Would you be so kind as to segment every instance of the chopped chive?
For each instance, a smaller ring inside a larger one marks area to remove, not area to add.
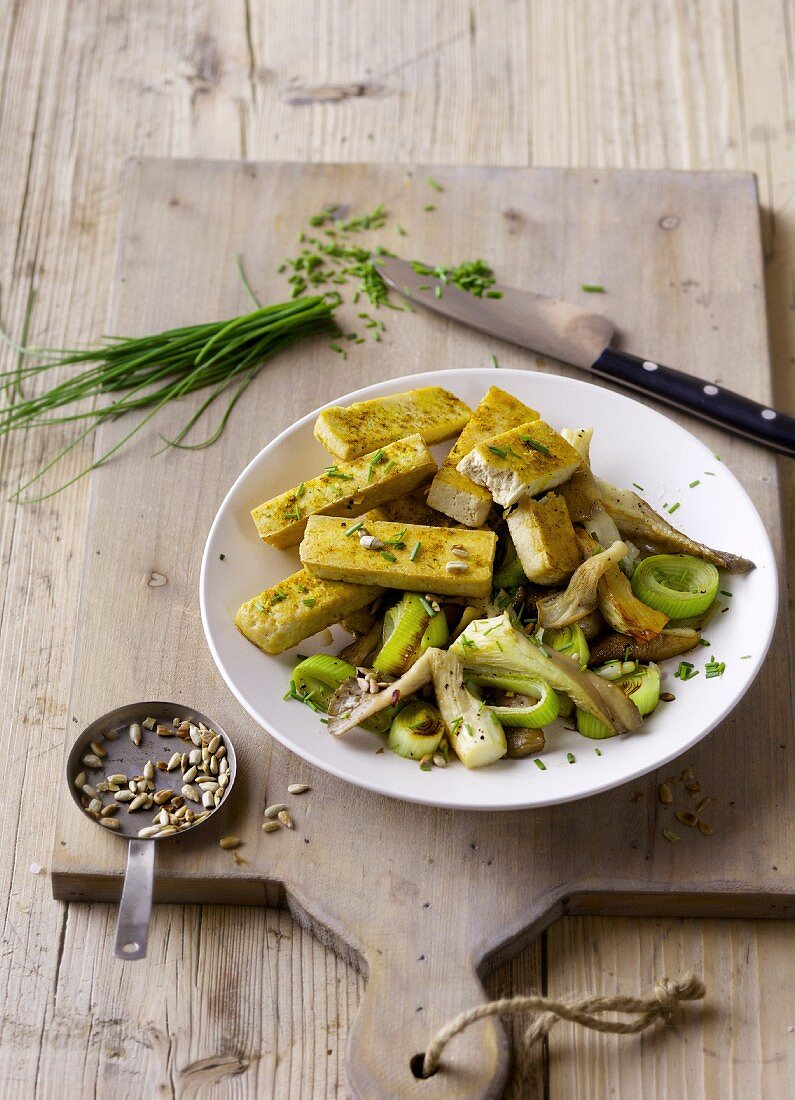
[[[697,479],[689,483],[689,488],[693,488],[699,485],[701,480]]]
[[[751,659],[751,655],[744,655],[739,658],[740,660]]]
[[[384,549],[381,553],[382,558],[383,558],[391,563],[396,563],[397,559],[394,555]]]
[[[254,605],[255,609],[261,612],[265,613],[265,607],[260,599],[254,599]]]
[[[522,441],[533,449],[541,453],[548,455],[551,453],[548,447],[540,443],[527,434],[520,437]]]
[[[444,189],[442,185],[432,177],[428,175],[427,182],[435,191],[439,192],[443,192]]]
[[[597,747],[595,747],[594,751],[597,756],[602,756],[602,751]]]
[[[534,758],[534,763],[536,767],[540,770],[546,770],[546,765],[538,758]]]
[[[673,514],[680,506],[680,502],[676,502],[671,505],[668,509],[669,514]]]
[[[642,486],[637,483],[633,482],[633,486],[641,492],[645,491],[643,486]]]
[[[490,299],[500,299],[503,297],[503,293],[500,291],[496,291],[492,290],[486,292],[485,296]]]
[[[400,224],[396,224],[395,228],[397,233],[402,236],[407,236],[407,231]]]
[[[704,474],[708,476],[716,476],[716,474],[714,472],[710,471],[704,471]]]
[[[275,602],[280,602],[286,599],[286,594],[280,589],[276,589],[274,592],[274,598],[273,596]]]
[[[435,297],[440,300],[443,296],[443,292],[442,287],[437,285],[435,288]]]
[[[222,561],[224,561],[226,556],[225,554],[221,553],[219,556],[219,560]]]
[[[415,561],[419,553],[421,546],[421,541],[416,541],[411,551],[409,558],[410,561]]]
[[[730,591],[724,590],[720,590],[720,594],[730,598],[732,597],[732,593]]]
[[[349,537],[356,532],[362,529],[364,525],[364,520],[359,520],[358,522],[345,531],[344,537]]]
[[[420,596],[420,602],[422,606],[425,611],[429,616],[433,616],[435,613],[430,603],[422,596]]]
[[[581,290],[585,292],[594,293],[604,293],[604,287],[599,284],[581,284]]]
[[[285,518],[298,520],[302,519],[299,511],[297,508],[290,511],[285,511],[284,514]]]
[[[341,355],[345,359],[347,359],[347,352],[343,348],[336,344],[331,343],[333,344],[329,344],[329,348],[335,352]]]
[[[347,474],[339,471],[337,466],[333,465],[325,469],[325,473],[328,477],[332,477],[341,479],[352,480],[354,475]]]
[[[426,204],[423,208],[425,212],[431,212],[436,210],[436,206],[433,204]]]
[[[395,460],[390,460],[385,467],[384,472],[385,474],[389,474],[395,465]]]
[[[426,284],[421,284],[423,285],[418,285],[417,289],[420,291],[426,291],[430,289],[430,286]]]
[[[488,450],[493,453],[502,458],[506,458],[508,454],[508,450],[498,446],[494,445],[489,445]]]
[[[300,498],[304,494],[305,488],[305,483],[301,482],[298,487],[295,494],[296,499]]]
[[[463,721],[463,717],[459,716],[452,721],[451,728],[451,733],[455,734],[458,729]]]
[[[308,607],[314,607],[316,602],[314,598],[308,597],[301,602]]]
[[[493,366],[494,368],[498,368],[499,366],[496,356],[497,355],[491,354],[490,358]]]
[[[573,753],[569,752],[568,752],[566,757],[569,764],[574,764],[575,762],[575,758]]]
[[[708,647],[712,644],[707,640],[703,638],[701,638],[699,644],[704,647]]]

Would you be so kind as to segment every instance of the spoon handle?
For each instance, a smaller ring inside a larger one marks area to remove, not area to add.
[[[129,842],[127,867],[119,910],[115,948],[115,957],[131,960],[145,958],[147,951],[150,917],[152,908],[155,862],[155,844],[150,840],[133,838]]]

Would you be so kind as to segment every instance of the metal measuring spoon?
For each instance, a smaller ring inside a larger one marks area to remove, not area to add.
[[[174,716],[198,726],[202,724],[221,737],[226,753],[229,779],[219,805],[211,809],[203,821],[166,836],[138,837],[139,829],[152,825],[152,814],[158,807],[127,813],[127,803],[121,803],[112,818],[120,823],[118,829],[102,829],[128,839],[128,859],[118,917],[115,956],[124,959],[138,959],[146,957],[155,872],[155,840],[171,841],[194,831],[226,806],[236,776],[236,758],[233,744],[223,729],[200,712],[178,703],[149,701],[118,707],[95,720],[77,738],[67,758],[66,777],[72,796],[83,814],[99,826],[99,821],[87,813],[75,781],[81,772],[85,772],[89,786],[93,788],[107,776],[121,774],[129,778],[143,774],[147,760],[168,760],[176,752],[189,752],[195,748],[193,742],[179,737],[172,723]],[[157,791],[172,788],[178,795],[184,783],[182,769],[178,766],[172,772],[155,768],[153,779]],[[129,736],[130,725],[141,724],[148,717],[174,731],[165,737],[141,727],[142,741],[137,747]],[[107,754],[101,758],[101,767],[87,767],[83,758],[92,752],[91,741],[101,746]],[[115,800],[113,792],[98,796],[106,806]],[[187,802],[197,815],[207,810],[203,805]]]

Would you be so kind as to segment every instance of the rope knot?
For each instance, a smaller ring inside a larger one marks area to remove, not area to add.
[[[703,981],[692,972],[688,972],[680,980],[673,980],[666,977],[657,980],[654,987],[654,993],[660,1005],[660,1014],[668,1019],[678,1002],[703,999],[706,994],[706,987]]]

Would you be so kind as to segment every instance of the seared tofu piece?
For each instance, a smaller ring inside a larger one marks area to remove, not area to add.
[[[428,497],[428,505],[468,527],[481,527],[486,521],[493,502],[490,492],[457,470],[458,464],[478,443],[540,417],[538,412],[496,386],[492,386],[481,401],[433,480]]]
[[[307,569],[322,578],[444,595],[487,596],[491,588],[496,536],[492,531],[442,528],[377,521],[348,534],[355,521],[314,515],[309,521],[300,549],[301,561]]]
[[[381,520],[427,526],[435,526],[450,527],[450,518],[427,504],[427,484],[369,511],[364,515],[367,522]]]
[[[349,460],[366,453],[374,451],[406,436],[418,433],[427,444],[438,443],[459,433],[470,418],[471,409],[452,393],[439,387],[424,387],[413,390],[356,403],[347,407],[336,406],[324,410],[319,414],[314,430],[315,437],[335,458]]]
[[[322,579],[306,570],[301,570],[242,605],[236,614],[235,623],[242,634],[266,653],[274,655],[281,653],[320,631],[337,623],[346,616],[368,605],[379,595],[381,589],[377,587]]]
[[[507,518],[507,524],[521,565],[529,580],[541,584],[555,584],[566,580],[580,564],[582,559],[577,538],[564,499],[551,491],[538,501],[528,496],[521,498]]]
[[[353,461],[332,465],[322,474],[258,506],[251,513],[260,536],[267,543],[282,549],[300,543],[309,516],[314,514],[357,516],[368,509],[400,496],[427,480],[437,469],[435,460],[419,435],[415,434],[399,440]]]
[[[457,466],[458,471],[489,490],[495,502],[505,507],[510,506],[524,495],[535,496],[566,481],[582,462],[578,452],[544,421],[536,419],[478,444]]]

